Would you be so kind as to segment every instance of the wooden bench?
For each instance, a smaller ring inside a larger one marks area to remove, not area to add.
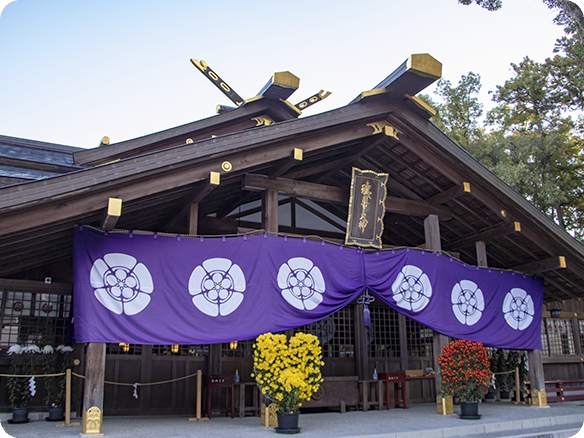
[[[341,413],[346,412],[346,406],[357,406],[359,402],[358,393],[358,376],[347,376],[345,377],[324,377],[323,381],[320,385],[319,390],[312,395],[311,399],[302,403],[302,408],[307,408],[328,407],[339,408]]]
[[[572,380],[565,380],[545,381],[545,386],[547,402],[556,402],[569,401],[584,400],[584,379],[574,379]],[[531,394],[530,389],[530,382],[526,382],[528,393]]]

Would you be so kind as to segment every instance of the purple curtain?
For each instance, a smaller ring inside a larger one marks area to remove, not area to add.
[[[543,296],[543,281],[522,275],[475,268],[436,254],[406,249],[393,252],[372,252],[300,239],[260,235],[231,238],[191,238],[127,233],[107,233],[87,227],[76,227],[74,247],[74,290],[75,338],[77,342],[99,342],[149,344],[204,344],[250,339],[266,332],[280,332],[317,321],[336,312],[357,298],[366,288],[389,306],[432,329],[449,336],[482,342],[486,345],[504,348],[541,349],[540,327]]]

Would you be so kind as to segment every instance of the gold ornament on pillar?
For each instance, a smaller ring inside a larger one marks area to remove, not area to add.
[[[94,406],[83,412],[82,433],[84,435],[100,435],[102,432],[102,425],[103,415],[101,410],[98,407]]]

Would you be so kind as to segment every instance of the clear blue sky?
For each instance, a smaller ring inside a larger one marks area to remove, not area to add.
[[[275,71],[289,71],[300,78],[300,89],[288,99],[294,104],[322,89],[333,92],[329,98],[304,112],[309,115],[343,106],[361,92],[372,88],[414,53],[428,53],[443,63],[443,77],[455,83],[470,70],[482,76],[484,104],[489,102],[488,92],[511,77],[510,64],[520,62],[526,54],[539,62],[552,55],[555,40],[563,34],[562,28],[553,24],[554,13],[539,0],[505,0],[502,11],[489,12],[477,6],[461,6],[454,0],[334,0],[298,0],[294,2],[165,0],[15,0],[1,2],[0,29],[0,134],[82,147],[95,147],[105,134],[115,143],[215,115],[215,105],[231,103],[190,64],[189,58],[203,59],[244,98],[254,97]]]

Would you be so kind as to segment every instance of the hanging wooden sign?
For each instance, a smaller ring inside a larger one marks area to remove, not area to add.
[[[350,245],[356,245],[362,247],[371,247],[382,248],[383,220],[385,212],[386,185],[388,174],[353,168],[352,175],[348,221],[345,244]]]

